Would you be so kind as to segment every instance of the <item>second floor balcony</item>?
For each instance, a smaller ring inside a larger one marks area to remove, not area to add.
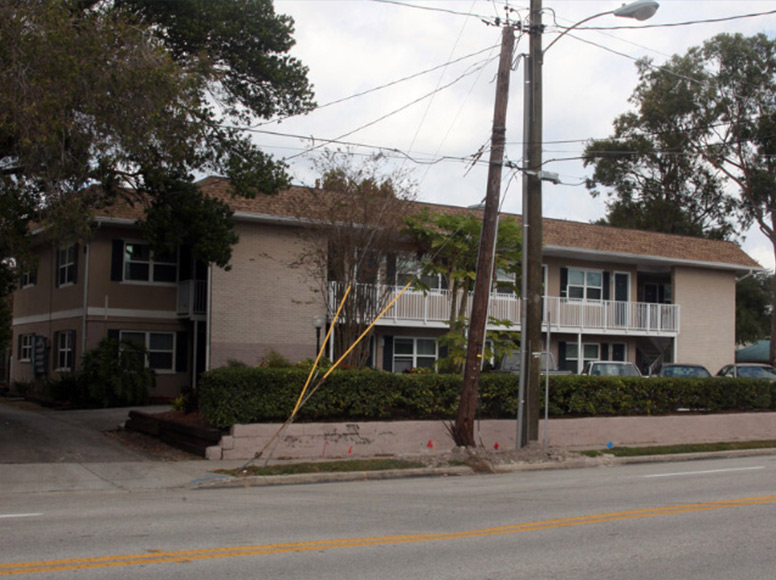
[[[207,282],[203,280],[184,280],[178,282],[178,288],[177,311],[178,316],[189,318],[202,318],[206,314],[207,308]]]
[[[657,336],[676,336],[680,329],[680,305],[637,302],[582,300],[554,297],[543,297],[543,328],[547,330],[548,324],[552,332],[569,333]],[[381,326],[392,326],[446,328],[449,320],[452,298],[448,290],[435,290],[426,293],[407,289],[376,325]],[[492,292],[489,301],[489,316],[496,319],[509,321],[512,330],[520,331],[523,304],[519,297],[510,293]],[[401,291],[400,287],[378,287],[367,285],[360,285],[356,292],[380,292],[386,295],[388,303]],[[337,284],[332,282],[330,297],[336,296]],[[467,303],[467,317],[470,313],[472,296],[470,293]]]

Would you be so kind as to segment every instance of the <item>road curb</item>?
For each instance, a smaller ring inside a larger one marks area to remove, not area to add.
[[[216,479],[198,480],[187,486],[193,489],[212,489],[253,487],[283,485],[293,485],[356,481],[372,481],[405,478],[424,477],[441,477],[473,475],[474,471],[466,466],[453,466],[449,467],[397,469],[389,470],[298,474],[271,476],[236,476],[229,479],[220,478]]]
[[[458,466],[346,472],[297,474],[272,476],[256,476],[234,477],[220,474],[197,480],[186,486],[192,489],[211,489],[238,488],[361,481],[373,481],[408,478],[462,476],[517,473],[515,472],[604,467],[632,464],[659,463],[670,463],[674,462],[776,455],[776,449],[729,450],[727,451],[629,457],[617,457],[605,454],[597,458],[583,457],[560,461],[492,465],[492,471],[476,470],[468,466]]]

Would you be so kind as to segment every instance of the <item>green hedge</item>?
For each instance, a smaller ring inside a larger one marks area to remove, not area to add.
[[[554,416],[603,416],[665,414],[684,409],[708,412],[766,410],[776,409],[776,383],[762,380],[714,378],[707,379],[591,377],[576,375],[550,377],[549,415]],[[456,411],[462,378],[457,375],[415,374],[396,374],[367,369],[361,370],[334,371],[298,413],[299,421],[326,421],[452,419]],[[199,383],[199,404],[201,412],[212,425],[223,428],[239,423],[282,422],[290,416],[307,376],[307,371],[293,368],[222,367],[205,373]],[[480,417],[485,418],[515,418],[517,410],[518,375],[488,373],[482,375],[480,383]],[[540,397],[544,402],[544,379]]]

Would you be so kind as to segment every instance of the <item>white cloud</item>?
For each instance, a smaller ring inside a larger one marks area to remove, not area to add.
[[[432,7],[433,11],[366,0],[275,0],[276,11],[294,17],[296,45],[291,53],[309,67],[309,76],[315,87],[317,103],[322,104],[367,90],[494,46],[492,51],[416,79],[264,128],[273,131],[332,139],[372,122],[464,74],[473,63],[491,59],[487,67],[407,109],[344,139],[348,141],[401,150],[419,160],[442,156],[461,157],[471,155],[489,141],[500,30],[476,18],[449,14],[445,10],[494,17],[504,0],[404,0],[405,4]],[[776,30],[776,15],[689,26],[600,31],[577,29],[548,50],[543,68],[545,160],[580,156],[584,144],[578,140],[609,135],[613,118],[627,110],[629,97],[637,81],[634,59],[650,56],[657,64],[721,32],[750,34]],[[485,191],[486,169],[484,162],[468,170],[464,161],[443,161],[433,165],[415,164],[414,175],[421,183],[421,200],[466,206],[481,201]],[[761,12],[774,8],[774,3],[758,1],[712,2],[705,0],[663,0],[655,18],[644,23],[606,16],[589,22],[589,26],[660,25]],[[596,220],[604,215],[604,200],[592,198],[583,186],[545,186],[544,215],[583,221]],[[545,46],[556,36],[551,10],[559,23],[568,26],[588,16],[620,6],[620,0],[544,0]],[[521,161],[523,71],[521,64],[512,75],[507,131],[507,157],[516,162]],[[774,268],[773,247],[758,230],[749,231],[744,248],[765,267]],[[276,156],[290,157],[310,145],[300,140],[259,134],[257,140]],[[580,183],[589,172],[579,161],[549,162],[546,170],[558,172],[566,184]],[[521,183],[505,173],[503,183],[507,190],[504,208],[520,214]],[[289,160],[296,181],[308,183],[314,179],[308,160],[298,157]],[[525,20],[528,2],[509,2]],[[527,38],[520,39],[516,53],[527,53]]]

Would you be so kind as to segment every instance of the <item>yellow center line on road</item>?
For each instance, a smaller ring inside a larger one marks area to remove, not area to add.
[[[79,558],[0,564],[0,576],[98,568],[169,563],[182,563],[202,560],[347,548],[473,538],[526,532],[607,522],[711,510],[751,506],[776,503],[776,495],[678,505],[563,518],[463,531],[310,541],[178,551],[106,556],[91,558]]]

